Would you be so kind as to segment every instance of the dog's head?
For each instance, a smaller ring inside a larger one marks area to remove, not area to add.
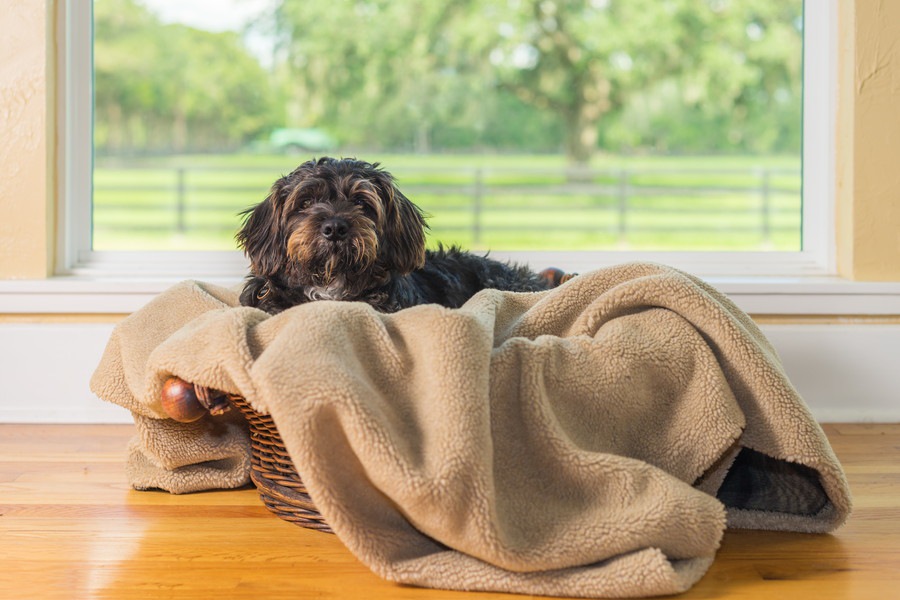
[[[393,275],[404,275],[423,266],[425,258],[425,221],[419,209],[398,190],[391,175],[374,164],[352,159],[325,158],[306,162],[276,182],[265,200],[245,213],[244,223],[236,238],[251,262],[251,271],[257,276],[276,279],[286,286],[305,288],[311,299],[351,299],[363,291],[384,283]]]

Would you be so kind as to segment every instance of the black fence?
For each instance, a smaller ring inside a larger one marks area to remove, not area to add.
[[[412,169],[401,172],[401,189],[427,212],[449,218],[430,222],[437,232],[466,232],[477,246],[493,233],[556,231],[604,233],[625,241],[634,233],[755,233],[763,245],[770,242],[774,232],[799,232],[801,197],[799,170],[765,168],[720,170],[630,169],[577,171],[482,168]],[[135,176],[95,180],[95,227],[185,234],[200,230],[233,234],[239,221],[235,214],[263,199],[269,186],[280,174],[264,168],[179,167],[172,169],[121,169]]]

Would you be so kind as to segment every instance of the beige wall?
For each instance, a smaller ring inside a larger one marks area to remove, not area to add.
[[[900,3],[895,0],[839,0],[841,29],[840,41],[841,63],[838,127],[838,209],[837,217],[838,265],[840,273],[846,277],[861,280],[900,280],[900,42]]]
[[[0,141],[0,272],[0,276],[7,278],[43,278],[50,272],[51,264],[53,215],[50,209],[48,155],[48,101],[47,52],[48,9],[46,0],[24,0],[4,3],[0,19]]]
[[[837,200],[838,227],[836,232],[839,273],[854,280],[900,280],[900,42],[900,2],[893,0],[840,0],[840,50],[841,56],[838,127]],[[55,180],[52,165],[56,159],[47,152],[53,149],[52,66],[48,67],[48,48],[53,46],[51,18],[54,0],[21,0],[5,4],[0,19],[0,141],[0,254],[0,278],[43,278],[52,272]]]

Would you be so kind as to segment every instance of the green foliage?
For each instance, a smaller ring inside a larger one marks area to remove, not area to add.
[[[701,152],[799,152],[802,135],[801,121],[802,113],[802,35],[799,26],[802,16],[802,2],[769,2],[757,0],[709,0],[707,9],[694,11],[691,20],[693,51],[684,57],[677,76],[662,78],[633,90],[628,101],[621,104],[600,126],[602,147],[612,150],[647,150],[682,153]]]
[[[95,108],[95,146],[100,153],[234,149],[281,121],[281,104],[273,93],[269,75],[245,49],[238,35],[233,33],[211,33],[180,25],[163,25],[150,13],[132,0],[94,0],[95,41],[94,46]]]
[[[570,162],[587,163],[596,150],[633,153],[798,153],[801,140],[801,0],[280,0],[268,15],[278,42],[277,60],[271,71],[262,68],[234,33],[210,33],[178,25],[164,25],[134,0],[95,0],[96,141],[99,152],[228,150],[266,136],[274,127],[321,128],[336,136],[347,151],[488,151],[565,152]]]
[[[327,3],[282,1],[275,15],[290,59],[291,96],[304,108],[308,122],[337,128],[348,145],[369,148],[455,149],[460,147],[541,150],[564,147],[570,159],[584,164],[598,147],[610,150],[683,152],[798,151],[801,135],[801,0],[462,0],[439,2],[424,0],[337,0]]]

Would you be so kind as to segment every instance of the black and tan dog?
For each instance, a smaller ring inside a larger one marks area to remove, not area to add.
[[[425,249],[426,222],[420,209],[400,192],[390,174],[375,164],[353,159],[324,158],[306,162],[276,182],[265,200],[245,213],[245,221],[236,238],[250,260],[251,272],[241,296],[241,304],[276,313],[300,303],[319,300],[362,301],[385,313],[420,304],[435,303],[452,308],[460,306],[484,288],[528,292],[545,290],[559,283],[559,270],[550,270],[538,274],[523,266],[507,264],[455,248]]]

